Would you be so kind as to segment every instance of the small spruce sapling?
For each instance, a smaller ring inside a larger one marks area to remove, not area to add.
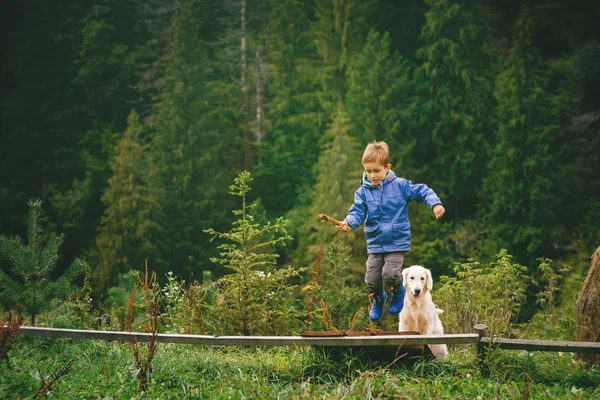
[[[285,229],[287,221],[280,217],[273,224],[269,222],[261,227],[249,213],[257,204],[248,205],[246,195],[250,188],[251,177],[249,172],[245,171],[234,179],[234,184],[230,186],[230,194],[241,197],[242,208],[232,212],[239,217],[230,232],[218,232],[211,228],[204,231],[212,235],[211,241],[218,238],[228,242],[217,246],[222,250],[219,257],[210,259],[235,271],[219,279],[217,286],[222,297],[221,306],[221,313],[224,329],[245,334],[274,334],[289,331],[292,327],[294,321],[300,321],[300,315],[293,307],[290,300],[291,286],[286,283],[292,276],[298,276],[300,271],[291,268],[281,269],[274,269],[278,255],[268,249],[278,245],[285,245],[285,241],[292,239]]]
[[[29,314],[31,318],[31,325],[35,325],[37,315],[44,311],[50,305],[50,300],[59,297],[66,298],[75,291],[74,281],[76,277],[84,271],[87,265],[82,259],[76,258],[56,281],[51,280],[51,274],[55,268],[59,255],[59,250],[65,238],[64,234],[57,235],[53,232],[49,233],[45,241],[43,240],[42,221],[42,200],[36,199],[28,201],[29,211],[27,222],[27,244],[23,244],[21,238],[0,236],[0,253],[12,263],[12,272],[17,281],[1,270],[0,273],[0,302],[6,308],[14,308],[17,304],[21,304],[25,313]]]

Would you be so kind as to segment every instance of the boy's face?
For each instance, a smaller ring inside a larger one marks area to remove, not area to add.
[[[372,183],[376,185],[380,183],[384,179],[386,174],[391,168],[391,164],[384,165],[377,162],[368,162],[362,164],[367,174],[367,176]]]

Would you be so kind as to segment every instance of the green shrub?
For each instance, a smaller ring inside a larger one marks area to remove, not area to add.
[[[118,327],[118,330],[122,331],[126,331],[127,313],[127,304],[128,298],[132,293],[138,282],[138,276],[136,270],[131,270],[129,271],[118,275],[116,286],[110,288],[107,293],[107,297],[105,302],[108,309],[107,312],[114,327]],[[134,308],[134,320],[140,317],[143,311],[142,307]],[[140,293],[136,292],[135,297],[136,295],[135,303],[140,305],[142,301]]]
[[[520,327],[525,337],[532,338],[575,340],[577,332],[577,309],[576,305],[582,280],[578,274],[571,273],[571,267],[566,265],[561,268],[554,265],[552,260],[545,258],[539,258],[540,266],[538,267],[541,272],[541,282],[543,286],[536,296],[539,309],[529,322]]]
[[[447,311],[444,315],[444,325],[446,333],[461,333],[472,332],[475,324],[484,323],[489,327],[489,333],[506,336],[510,335],[513,321],[526,297],[527,286],[531,280],[525,273],[527,268],[512,262],[512,257],[503,249],[487,267],[482,267],[478,262],[471,260],[465,263],[455,263],[454,269],[455,277],[440,276],[441,287],[435,292],[434,300],[437,305]]]
[[[202,283],[194,282],[187,287],[184,280],[177,280],[170,271],[166,276],[167,281],[164,287],[161,289],[164,313],[164,325],[167,333],[197,334],[203,334],[207,332],[216,332],[217,328],[214,323],[219,320],[219,316],[214,303],[215,293],[215,286],[210,271],[204,271],[203,276]]]

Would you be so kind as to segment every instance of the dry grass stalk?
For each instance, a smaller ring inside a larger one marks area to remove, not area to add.
[[[6,358],[13,344],[13,339],[21,333],[20,328],[22,325],[24,320],[22,314],[18,311],[16,317],[13,317],[12,309],[8,311],[8,316],[0,319],[0,362]]]
[[[361,307],[354,315],[352,319],[350,320],[349,321],[348,327],[348,331],[353,331],[354,329],[354,328],[358,322],[358,319],[360,315],[364,310],[364,307]]]
[[[322,300],[320,300],[321,310],[322,308],[323,314],[323,324],[325,329],[329,331],[336,331],[337,329],[333,326],[331,313],[329,313],[327,304]]]
[[[130,336],[130,344],[135,360],[135,366],[138,371],[137,377],[138,383],[138,393],[146,391],[149,379],[152,372],[152,362],[157,350],[160,313],[160,291],[156,281],[156,275],[154,272],[149,276],[147,263],[143,279],[138,273],[138,281],[131,294],[128,298],[127,311],[128,318],[127,323],[128,329],[131,333],[133,325],[133,310],[135,306],[135,294],[138,287],[142,296],[145,308],[145,331],[151,334],[148,338],[147,346],[147,350],[144,355],[140,350],[140,343]]]
[[[305,330],[309,331],[312,320],[312,314],[315,308],[316,304],[316,300],[315,295],[318,284],[318,280],[320,273],[323,255],[323,245],[321,245],[317,257],[316,264],[312,279],[311,284],[305,286],[301,291],[310,291],[310,297],[307,301],[307,313],[305,326]]]

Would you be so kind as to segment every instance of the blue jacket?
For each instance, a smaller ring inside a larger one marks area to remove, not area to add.
[[[408,201],[415,200],[427,204],[431,210],[435,204],[441,204],[441,201],[434,191],[424,184],[414,184],[408,180],[396,177],[394,172],[390,170],[383,181],[377,186],[372,184],[364,173],[359,189],[355,192],[354,203],[349,210],[345,220],[353,230],[365,223],[364,229],[366,236],[368,253],[384,253],[410,250],[410,225],[408,215]]]

